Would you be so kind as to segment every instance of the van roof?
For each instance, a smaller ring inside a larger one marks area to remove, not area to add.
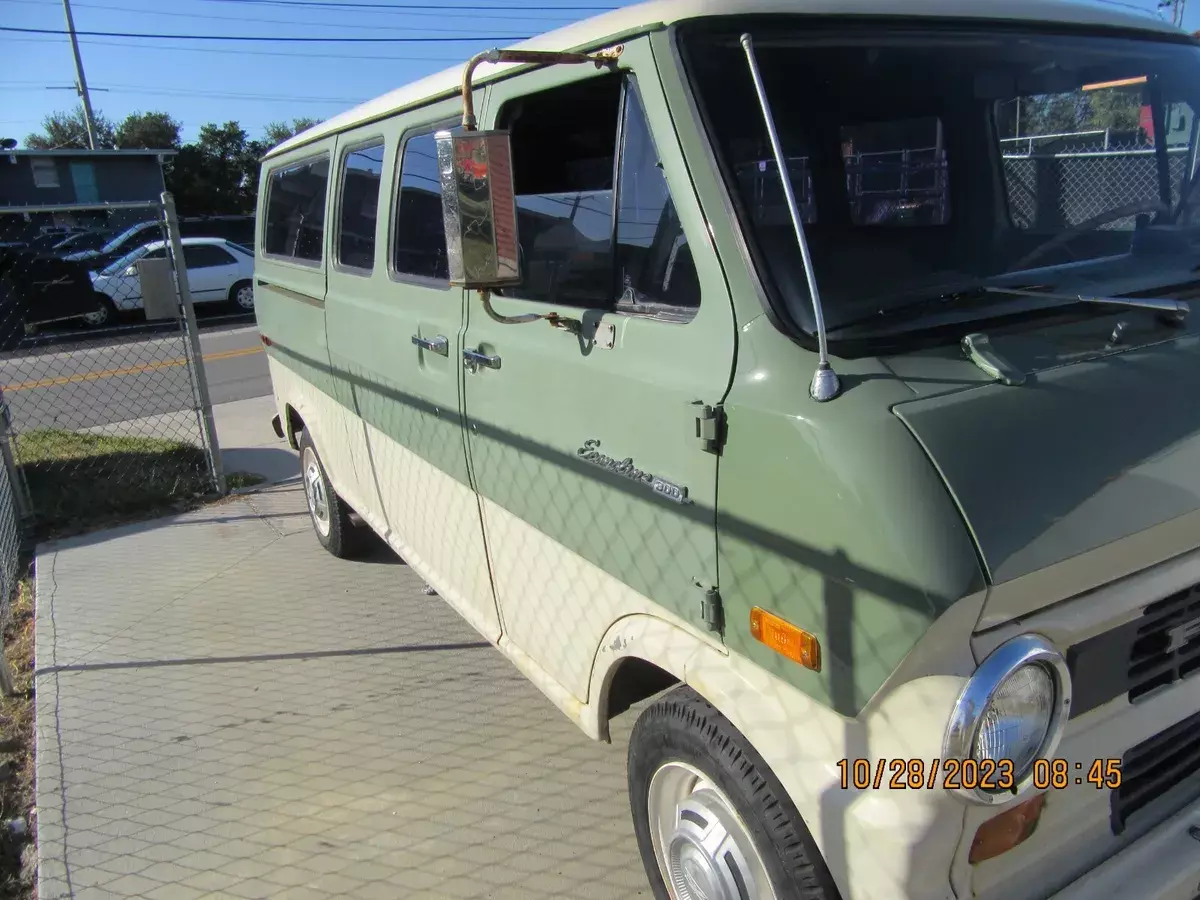
[[[1014,22],[1057,23],[1141,30],[1163,34],[1181,35],[1185,33],[1153,15],[1114,5],[1087,4],[1072,0],[938,0],[653,0],[588,18],[515,45],[523,49],[558,50],[593,50],[636,34],[648,32],[682,20],[712,16],[781,13],[860,16],[875,15],[985,19]],[[326,136],[451,95],[460,89],[463,63],[403,86],[324,121],[276,146],[263,157],[267,160]],[[521,63],[482,66],[476,73],[475,84],[482,83]]]

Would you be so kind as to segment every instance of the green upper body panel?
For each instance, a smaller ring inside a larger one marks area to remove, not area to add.
[[[806,391],[816,360],[761,317],[741,330],[737,377],[726,403],[728,437],[721,460],[718,523],[721,582],[729,645],[848,716],[858,712],[939,615],[957,600],[983,585],[971,538],[937,473],[917,443],[890,410],[913,394],[875,359],[837,360],[845,391],[834,403],[816,403]],[[751,639],[747,626],[750,607],[759,606],[818,636],[824,660],[821,673],[808,671]]]
[[[978,384],[971,365],[959,355],[957,380],[946,361],[918,354],[889,361],[895,371],[924,396],[898,405],[895,413],[910,427],[944,477],[973,532],[992,583],[1002,583],[1120,540],[1200,509],[1200,336],[1192,322],[1178,330],[1156,322],[1148,312],[1123,310],[1119,313],[1043,327],[1015,326],[987,331],[994,349],[1028,377],[1023,385]],[[931,394],[932,380],[924,376],[937,370],[945,373],[941,393]],[[1108,343],[1117,320],[1128,324],[1119,344]]]

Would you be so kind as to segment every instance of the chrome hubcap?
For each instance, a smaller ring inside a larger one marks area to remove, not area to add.
[[[236,293],[236,299],[239,306],[248,309],[254,308],[254,298],[252,286],[247,285],[238,289]]]
[[[321,535],[328,535],[330,526],[329,506],[322,475],[318,461],[311,449],[306,449],[303,462],[305,489],[307,502],[315,527]]]
[[[775,900],[776,895],[748,830],[726,795],[699,770],[683,762],[674,761],[663,764],[654,774],[649,787],[648,810],[655,854],[672,900]]]

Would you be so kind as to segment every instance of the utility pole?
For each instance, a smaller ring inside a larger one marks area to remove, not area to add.
[[[76,34],[70,6],[70,0],[63,0],[63,6],[74,57],[76,72],[76,89],[82,103],[84,114],[89,149],[93,150],[97,149],[95,123]]]

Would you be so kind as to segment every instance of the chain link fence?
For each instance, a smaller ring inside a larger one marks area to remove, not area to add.
[[[11,469],[8,476],[21,523],[41,534],[68,532],[81,523],[114,519],[223,490],[219,453],[215,440],[177,223],[168,194],[159,202],[0,209],[0,435]],[[160,326],[152,333],[115,327],[127,322],[145,322],[152,317]],[[0,498],[0,546],[3,542],[3,502]]]
[[[1135,138],[1114,140],[1108,132],[1096,131],[1002,139],[1003,168],[1011,217],[1015,227],[1028,230],[1054,230],[1072,227],[1109,212],[1136,203],[1154,204],[1160,201],[1158,150]],[[1177,201],[1185,174],[1195,165],[1186,146],[1165,147],[1170,196]],[[1133,227],[1135,215],[1127,215],[1096,226],[1103,230],[1127,230]]]

